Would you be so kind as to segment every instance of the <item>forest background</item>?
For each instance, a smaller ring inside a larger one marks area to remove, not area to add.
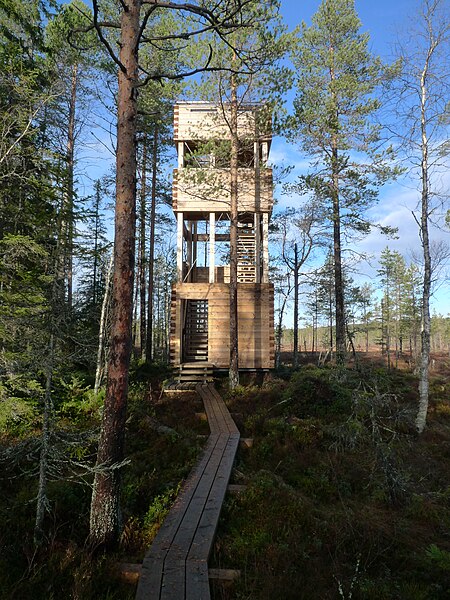
[[[92,462],[108,360],[111,366],[110,331],[121,319],[113,319],[112,281],[112,214],[115,194],[115,173],[117,68],[123,72],[115,52],[117,37],[112,23],[120,10],[117,3],[104,3],[104,24],[95,31],[86,25],[99,16],[79,0],[69,4],[20,0],[0,1],[1,68],[0,190],[0,309],[2,462],[11,473],[8,500],[1,510],[8,514],[10,498],[16,497],[11,507],[22,512],[34,542],[27,541],[25,559],[37,569],[31,548],[44,546],[58,527],[50,526],[55,497],[69,492],[54,482],[98,478],[121,470],[128,465],[121,447],[118,460]],[[414,59],[416,35],[395,32],[407,25],[411,2],[393,5],[383,2],[372,8],[361,2],[362,31],[370,30],[370,47],[393,65],[375,91],[363,77],[372,127],[381,126],[381,138],[373,137],[379,162],[387,152],[394,167],[379,169],[380,201],[367,209],[364,202],[376,199],[376,190],[367,186],[367,198],[354,185],[352,195],[364,208],[346,213],[359,235],[343,239],[343,269],[345,341],[354,352],[375,352],[390,368],[402,362],[417,373],[421,342],[423,269],[420,244],[421,155],[407,143],[415,136],[417,123],[398,130],[398,92],[407,81],[395,58]],[[302,50],[294,42],[301,32],[287,33],[277,20],[270,30],[287,36],[275,50],[288,49],[295,68],[281,52],[263,77],[273,85],[265,88],[273,109],[275,139],[271,159],[277,175],[277,206],[272,220],[271,265],[276,291],[277,367],[297,367],[298,351],[323,364],[337,349],[336,280],[328,233],[304,209],[323,192],[308,169],[317,165],[311,143],[292,129],[299,114],[307,123],[306,102],[307,65],[298,60]],[[210,91],[215,78],[198,73],[198,64],[208,63],[208,42],[201,41],[183,52],[158,52],[156,57],[142,49],[140,56],[141,80],[136,111],[137,175],[122,187],[129,192],[137,180],[137,236],[127,240],[136,256],[135,283],[132,293],[132,357],[138,380],[143,361],[160,376],[168,375],[170,287],[174,279],[174,222],[171,212],[171,173],[175,158],[172,140],[173,103],[178,99],[214,98]],[[430,147],[435,157],[429,181],[433,190],[429,216],[433,271],[431,275],[435,301],[431,324],[432,361],[448,354],[450,346],[450,319],[448,315],[448,51],[448,21],[436,78],[433,131],[437,134]],[[167,32],[182,31],[176,14],[169,13],[152,25],[153,42],[167,43]],[[320,3],[303,3],[301,16],[297,3],[280,4],[290,28],[302,17],[308,22]],[[288,353],[294,313],[304,328],[299,332],[293,327],[293,353]],[[38,483],[36,495],[20,485],[27,477]],[[349,172],[353,182],[367,183],[364,173]],[[328,4],[352,9],[353,2],[327,0]],[[426,7],[439,6],[447,16],[447,2],[427,2]],[[380,63],[368,61],[368,73],[379,73]],[[304,87],[291,91],[300,72]],[[295,303],[295,290],[300,291],[301,305]],[[133,481],[124,493],[133,496]],[[302,264],[292,262],[299,251]],[[26,501],[15,504],[21,493]],[[122,269],[130,282],[132,273]],[[385,24],[392,19],[392,32]],[[351,160],[361,158],[356,150]],[[86,513],[81,530],[86,531]],[[369,234],[368,221],[375,225]]]

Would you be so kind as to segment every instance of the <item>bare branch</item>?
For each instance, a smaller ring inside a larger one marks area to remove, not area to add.
[[[98,0],[93,0],[93,26],[96,31],[98,35],[100,40],[105,47],[113,61],[117,64],[121,71],[125,74],[127,73],[126,68],[121,62],[115,53],[107,40],[104,36],[101,28],[102,26],[98,19]]]

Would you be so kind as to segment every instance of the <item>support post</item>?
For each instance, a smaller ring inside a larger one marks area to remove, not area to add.
[[[193,221],[193,233],[192,238],[193,236],[192,262],[193,266],[192,281],[196,281],[195,275],[195,271],[197,267],[197,246],[198,242],[197,237],[197,221]]]
[[[263,232],[262,236],[263,250],[263,266],[262,283],[269,283],[269,261],[268,238],[268,213],[262,213],[263,221]]]
[[[187,241],[187,257],[188,269],[191,270],[192,264],[192,249],[193,245],[192,234],[192,221],[188,221],[188,225],[187,228],[188,232]]]
[[[180,169],[184,167],[184,142],[178,142],[178,169]]]
[[[261,226],[261,218],[259,213],[255,213],[254,218],[255,245],[255,283],[261,283]]]
[[[262,142],[261,145],[261,158],[262,166],[265,167],[267,166],[268,156],[268,143],[266,142]]]
[[[215,213],[210,213],[210,223],[209,246],[209,283],[215,283]]]
[[[183,283],[183,234],[184,222],[183,213],[179,212],[177,215],[177,279],[179,283]]]

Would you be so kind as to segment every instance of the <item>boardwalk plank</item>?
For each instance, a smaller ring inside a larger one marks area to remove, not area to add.
[[[210,600],[209,574],[208,569],[208,565],[206,560],[202,560],[200,561],[188,561],[186,564],[186,600]]]
[[[168,563],[165,560],[164,567],[163,580],[161,588],[160,600],[183,600],[185,596],[186,566],[185,561],[175,561]]]
[[[179,558],[186,558],[198,525],[216,477],[217,472],[221,463],[224,452],[227,446],[228,440],[226,435],[221,435],[217,444],[214,449],[209,462],[200,481],[195,494],[191,501],[182,521],[174,538],[168,554],[169,561],[172,556]]]
[[[163,570],[164,562],[162,558],[156,558],[151,561],[144,561],[138,584],[136,596],[136,600],[160,600],[160,593],[163,577]]]
[[[224,402],[212,384],[201,383],[196,386],[196,390],[203,401],[211,432],[201,458],[187,479],[179,495],[144,559],[141,577],[136,596],[136,600],[210,600],[210,596],[207,561],[212,547],[224,498],[226,492],[239,442],[240,434]]]
[[[240,433],[233,419],[230,414],[226,405],[219,393],[213,385],[209,385],[208,389],[212,397],[216,400],[216,404],[219,410],[221,410],[224,419],[227,424],[229,433]]]
[[[195,534],[189,554],[189,560],[196,560],[208,558],[210,553],[217,528],[221,510],[230,477],[235,454],[239,443],[239,435],[232,435],[229,439],[210,494],[205,506],[202,516]]]
[[[216,446],[220,436],[216,435],[209,438],[201,458],[187,479],[164,522],[157,534],[147,555],[153,558],[160,554],[158,553],[167,551],[171,544],[181,523],[200,482],[204,472],[210,460],[212,452]]]
[[[208,384],[201,384],[197,386],[197,391],[202,399],[207,413],[209,425],[210,425],[211,432],[222,432],[226,431],[223,426],[223,421],[222,414],[216,410],[217,401],[215,399],[210,393]]]

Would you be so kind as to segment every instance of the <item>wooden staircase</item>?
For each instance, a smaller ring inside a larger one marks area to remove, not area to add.
[[[208,300],[187,300],[186,303],[184,324],[183,347],[183,361],[180,365],[180,369],[178,377],[178,383],[198,383],[212,381],[214,365],[208,363]]]
[[[187,300],[184,331],[183,346],[183,362],[187,363],[204,361],[208,361],[208,304],[207,300]]]
[[[213,381],[213,375],[214,365],[207,362],[202,362],[183,363],[180,365],[180,369],[178,377],[178,383],[199,383]]]
[[[252,283],[256,282],[255,237],[254,227],[249,224],[239,224],[238,229],[237,252],[237,275],[239,283]]]

